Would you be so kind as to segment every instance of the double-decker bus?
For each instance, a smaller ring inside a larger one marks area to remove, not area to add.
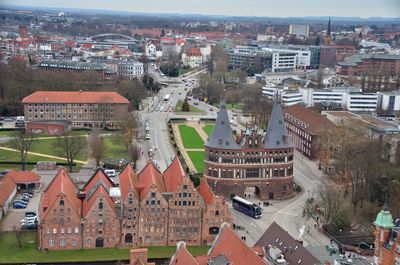
[[[261,218],[262,209],[256,204],[246,200],[238,196],[234,196],[232,200],[233,208],[254,218],[257,219]]]

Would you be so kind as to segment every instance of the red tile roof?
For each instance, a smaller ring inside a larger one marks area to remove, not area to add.
[[[0,181],[0,207],[4,207],[5,202],[8,200],[11,194],[16,188],[16,184],[12,179],[12,178],[8,176],[8,173],[7,175],[3,177]]]
[[[213,245],[209,251],[209,256],[214,257],[220,255],[224,255],[230,262],[230,264],[242,264],[261,265],[265,265],[265,263],[262,258],[261,258],[237,236],[233,230],[225,223],[222,228],[220,233],[216,239]]]
[[[199,48],[193,47],[194,48],[190,48],[185,51],[185,52],[187,55],[188,56],[202,56],[201,52]]]
[[[84,43],[86,44],[82,44],[80,48],[83,49],[90,49],[94,48],[94,45],[89,43]]]
[[[135,186],[138,190],[142,199],[144,198],[150,189],[151,185],[156,185],[158,190],[161,192],[165,192],[164,182],[163,184],[162,176],[160,172],[152,162],[153,161],[149,160],[146,165],[138,175],[138,179],[139,181]]]
[[[87,192],[91,190],[96,184],[96,183],[101,182],[105,184],[108,188],[115,187],[115,185],[111,179],[106,175],[102,169],[97,169],[97,170],[88,181],[84,186],[83,189],[87,190],[85,191]]]
[[[310,109],[305,108],[298,104],[291,106],[284,109],[283,108],[285,119],[287,119],[286,114],[288,114],[296,118],[301,122],[305,122],[306,126],[305,130],[311,133],[316,135],[319,134],[319,131],[323,130],[332,126],[333,128],[334,124],[333,123],[328,120],[328,119],[317,112],[314,111]]]
[[[214,200],[214,196],[215,196],[211,189],[206,181],[207,180],[202,180],[198,188],[197,189],[200,194],[202,197],[204,201],[207,205],[213,204]]]
[[[85,217],[88,213],[96,200],[96,198],[100,196],[102,198],[108,203],[110,207],[114,212],[117,215],[115,204],[114,200],[112,199],[107,191],[103,185],[104,184],[100,184],[97,188],[95,192],[88,198],[83,201],[83,217]],[[97,207],[99,206],[94,206]]]
[[[68,200],[71,204],[71,206],[76,213],[80,216],[80,209],[81,203],[79,199],[76,194],[77,187],[71,178],[63,168],[58,171],[58,172],[51,182],[44,191],[41,198],[40,205],[42,214],[41,215],[43,219],[50,209],[50,207],[56,200],[58,194],[63,194]]]
[[[121,197],[122,201],[124,201],[130,191],[133,192],[136,198],[139,199],[139,195],[136,189],[135,188],[135,183],[138,183],[138,176],[136,172],[134,170],[131,164],[127,164],[127,165],[124,169],[120,174],[119,177],[119,181],[121,193]]]
[[[186,175],[183,168],[178,156],[175,156],[175,157],[171,163],[168,167],[163,173],[163,179],[165,184],[166,190],[166,191],[171,192],[176,191],[179,186],[181,185],[182,181],[182,177],[186,177]]]
[[[80,104],[89,103],[108,103],[125,104],[129,104],[129,100],[115,92],[83,92],[79,91],[75,92],[69,91],[36,91],[22,100],[23,103],[82,103]]]
[[[182,46],[186,44],[186,40],[182,38],[179,38],[175,40],[175,43],[178,45]]]
[[[183,242],[179,242],[177,248],[177,250],[171,259],[169,265],[199,265],[199,264],[186,248],[185,243]]]
[[[27,171],[11,171],[7,173],[6,176],[8,176],[17,184],[39,183],[40,181],[40,176],[33,172]]]
[[[320,261],[311,254],[300,242],[296,240],[287,232],[275,222],[273,222],[257,242],[254,246],[259,246],[263,247],[268,246],[274,246],[279,248],[284,253],[285,260],[290,264],[298,264],[301,259],[301,264],[305,264],[310,265],[320,264]],[[294,251],[285,251],[285,249],[289,250],[291,249]]]

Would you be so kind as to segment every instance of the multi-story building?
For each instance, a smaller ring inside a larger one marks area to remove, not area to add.
[[[88,71],[94,71],[98,73],[101,78],[114,78],[117,73],[108,68],[105,63],[94,63],[84,62],[64,61],[42,61],[38,66],[39,68],[44,70],[61,71],[68,71],[72,72],[81,73]]]
[[[297,89],[290,89],[289,87],[285,86],[276,85],[270,84],[266,84],[266,85],[262,87],[262,93],[272,99],[278,94],[280,98],[282,106],[291,106],[300,103],[302,103],[303,99],[303,95],[301,91]]]
[[[229,62],[229,67],[233,68],[244,69],[252,68],[271,69],[271,62],[272,58],[271,53],[264,51],[260,50],[256,47],[244,46],[237,46],[236,48],[228,50]]]
[[[223,101],[221,105],[213,132],[205,146],[205,166],[204,175],[210,185],[217,194],[221,194],[228,198],[236,195],[243,196],[247,187],[255,188],[256,193],[263,199],[269,199],[289,197],[293,194],[293,157],[294,147],[290,139],[285,126],[280,101],[275,100],[268,127],[266,133],[262,130],[256,127],[248,128],[235,141],[233,137],[226,108]]]
[[[343,107],[343,109],[353,112],[364,112],[375,113],[377,108],[377,103],[378,97],[376,93],[351,92],[347,92],[344,96]]]
[[[390,116],[394,117],[400,110],[400,91],[392,91],[388,92],[378,92],[378,106],[377,111],[380,115],[385,116]]]
[[[109,61],[111,62],[107,62],[108,67],[112,70],[117,73],[117,75],[121,77],[130,79],[141,76],[144,74],[144,68],[143,63],[142,63],[138,61]]]
[[[203,56],[201,52],[200,48],[194,47],[188,49],[182,53],[182,61],[185,66],[188,66],[192,68],[199,67],[203,62]]]
[[[39,245],[40,249],[56,250],[65,249],[79,249],[146,246],[175,245],[180,241],[185,241],[190,245],[210,244],[218,233],[222,223],[231,223],[232,219],[227,205],[222,197],[215,196],[206,182],[202,182],[200,186],[196,189],[190,179],[185,173],[179,159],[175,158],[167,169],[162,173],[150,162],[137,174],[130,164],[122,171],[119,177],[119,187],[99,169],[95,173],[83,187],[79,189],[67,173],[62,168],[43,193],[39,205],[40,210]],[[118,190],[119,196],[114,196],[114,190]]]
[[[374,260],[374,265],[400,265],[400,219],[398,219],[394,222],[391,214],[386,204],[383,208],[378,214],[374,223],[375,227],[375,237]]]
[[[289,25],[289,34],[297,35],[295,36],[297,37],[306,37],[306,39],[309,35],[309,25],[294,24],[290,24],[292,25]]]
[[[296,149],[304,155],[312,159],[316,158],[318,145],[318,137],[320,137],[321,133],[331,127],[334,127],[334,124],[330,122],[327,118],[316,112],[312,110],[305,108],[298,104],[285,108],[284,112],[285,118],[285,124],[292,141]]]
[[[355,76],[359,76],[373,72],[375,72],[379,70],[393,77],[397,75],[400,71],[400,55],[380,54],[357,54],[348,57],[343,60],[345,61],[338,62],[336,69],[339,74],[344,75]]]
[[[86,92],[80,91],[76,92],[64,91],[37,91],[21,100],[24,105],[25,125],[29,124],[29,122],[33,122],[68,121],[72,122],[72,127],[78,128],[87,127],[102,127],[113,128],[117,127],[118,123],[126,118],[128,114],[129,101],[125,98],[115,92]]]
[[[331,87],[327,88],[320,89],[314,88],[299,88],[302,92],[303,96],[303,103],[307,106],[313,106],[321,104],[326,106],[329,108],[335,108],[337,107],[342,108],[343,103],[345,100],[345,96],[347,92],[353,93],[357,92],[361,92],[361,88],[349,87]]]
[[[309,54],[308,55],[308,59],[306,58],[307,56],[303,57],[300,58],[298,55],[298,51],[282,49],[268,48],[264,48],[262,49],[272,53],[271,71],[274,72],[288,72],[295,71],[299,66],[299,68],[304,66],[304,68],[305,68],[310,65],[310,59],[309,52],[304,52],[304,54]]]

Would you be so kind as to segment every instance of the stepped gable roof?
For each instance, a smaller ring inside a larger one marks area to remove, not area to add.
[[[207,206],[208,205],[213,204],[214,200],[214,196],[215,196],[213,192],[209,186],[206,180],[203,179],[200,184],[197,188],[198,192],[199,192],[203,199]]]
[[[104,173],[103,169],[99,168],[96,171],[84,186],[83,189],[87,190],[85,191],[87,192],[93,189],[94,186],[99,182],[103,183],[105,186],[106,187],[110,188],[115,186],[114,182]]]
[[[11,171],[7,173],[6,176],[10,177],[16,184],[35,183],[39,183],[40,181],[40,176],[33,172],[29,171]]]
[[[100,196],[105,199],[110,206],[111,209],[117,214],[114,200],[110,197],[109,192],[109,188],[106,188],[103,184],[99,184],[96,188],[93,194],[83,201],[83,216],[86,216],[95,202],[96,198]],[[97,207],[99,206],[94,206]]]
[[[229,262],[229,264],[244,264],[261,265],[265,265],[264,260],[257,255],[254,251],[241,240],[229,226],[227,223],[224,223],[220,233],[215,240],[212,247],[209,249],[208,256],[214,259],[219,256],[224,256]]]
[[[139,198],[139,194],[135,187],[135,185],[138,181],[138,176],[131,164],[127,164],[123,171],[119,174],[119,181],[121,193],[121,197],[122,201],[124,201],[128,195],[128,192],[131,191],[137,199]]]
[[[16,184],[12,179],[12,178],[8,176],[8,173],[4,178],[0,180],[0,207],[3,207],[6,201],[8,201],[9,198],[11,194],[16,188]]]
[[[177,155],[175,157],[171,163],[168,167],[163,173],[163,179],[165,184],[166,190],[166,191],[171,192],[172,192],[176,191],[179,186],[180,186],[182,182],[182,178],[186,176],[185,172],[179,159]]]
[[[138,175],[138,183],[135,187],[139,190],[140,194],[140,198],[143,199],[146,195],[150,189],[151,185],[156,185],[159,192],[165,192],[165,189],[163,181],[161,172],[158,170],[151,160],[149,160],[146,165]]]
[[[182,241],[177,243],[177,249],[175,253],[172,257],[170,261],[169,265],[199,265],[199,264],[196,260],[186,248],[186,246],[184,242]]]
[[[129,104],[129,100],[122,96],[116,92],[104,92],[82,91],[36,91],[23,99],[22,102],[25,103],[78,103],[82,104],[93,103],[108,103],[125,104]]]
[[[227,111],[224,100],[221,100],[221,107],[218,113],[215,125],[211,136],[208,140],[205,146],[212,148],[227,149],[240,149],[239,145],[235,142],[233,136]]]
[[[51,205],[55,202],[58,195],[63,194],[70,203],[73,210],[80,216],[80,210],[81,202],[76,193],[77,188],[74,182],[67,172],[62,167],[44,191],[41,198],[40,205],[42,214],[43,218],[49,211]],[[45,212],[45,208],[47,209]]]
[[[259,239],[255,245],[256,246],[264,247],[269,245],[278,247],[282,252],[284,256],[286,261],[290,264],[299,264],[300,259],[302,264],[313,265],[317,264],[321,264],[319,260],[315,257],[298,241],[294,239],[291,235],[275,222],[274,221]]]
[[[288,135],[288,133],[284,123],[284,117],[282,112],[282,108],[279,100],[275,99],[267,130],[264,139],[264,144],[265,148],[273,149],[282,148],[292,148],[293,145]]]

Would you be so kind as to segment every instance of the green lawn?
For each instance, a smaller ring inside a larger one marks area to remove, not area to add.
[[[202,127],[202,128],[205,133],[210,137],[213,131],[214,125],[212,124],[208,124]]]
[[[174,112],[179,113],[186,113],[188,112],[184,112],[182,111],[182,107],[183,101],[182,100],[178,100],[178,101],[175,107]],[[205,113],[205,112],[199,109],[198,108],[191,105],[190,106],[190,112],[193,113]]]
[[[109,159],[114,159],[118,158],[127,159],[129,160],[129,154],[126,150],[125,145],[119,141],[115,141],[112,137],[120,137],[118,136],[104,136],[104,143],[106,147],[106,150],[104,158]]]
[[[0,136],[4,136],[2,137],[8,136],[10,137],[14,135],[14,131],[10,130],[0,130]]]
[[[204,170],[204,162],[205,152],[203,151],[189,151],[187,152],[198,173],[202,173]]]
[[[24,232],[21,239],[22,247],[18,248],[16,237],[14,233],[10,233],[4,234],[0,239],[0,263],[16,263],[63,262],[96,261],[119,260],[129,260],[129,253],[130,249],[118,249],[114,248],[110,249],[99,249],[77,250],[51,251],[45,253],[38,250],[36,244],[37,236],[37,232]],[[170,246],[166,247],[149,247],[148,258],[170,258],[176,250],[176,246]],[[203,255],[207,253],[209,247],[205,246],[199,247],[188,247],[188,249],[194,256]]]
[[[186,148],[204,148],[204,143],[202,139],[195,129],[186,125],[180,125],[178,126],[182,140],[185,149]]]

